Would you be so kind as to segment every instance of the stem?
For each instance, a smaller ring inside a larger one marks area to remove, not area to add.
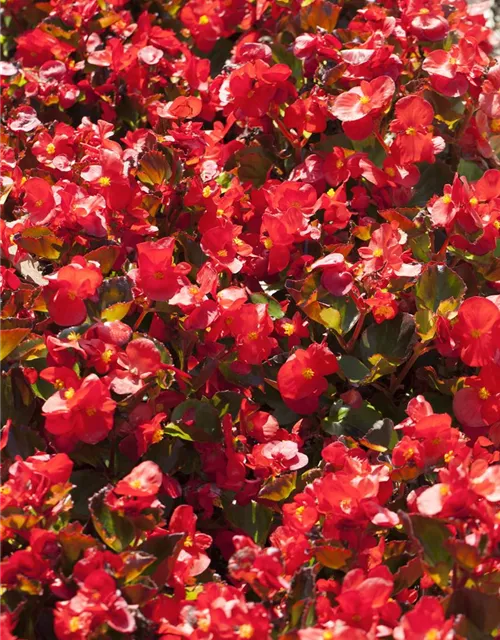
[[[149,311],[149,305],[144,307],[143,307],[142,311],[139,317],[135,323],[133,329],[135,331],[137,331],[140,325]]]
[[[290,133],[286,128],[282,122],[276,117],[274,121],[285,138],[289,141],[292,146],[296,149],[297,145],[297,141]],[[300,146],[299,149],[300,151]]]
[[[347,344],[346,349],[347,353],[350,353],[354,347],[361,331],[364,324],[365,316],[366,318],[366,313],[362,312],[361,313],[356,326],[353,334]]]
[[[401,384],[404,379],[420,356],[432,349],[432,347],[428,346],[424,343],[417,343],[414,348],[413,354],[411,356],[405,364],[403,368],[399,374],[392,382],[390,386],[390,392],[392,396],[395,393]]]
[[[379,142],[383,148],[385,152],[389,155],[391,154],[390,150],[388,146],[383,139],[378,131],[375,131],[374,134],[376,138]]]

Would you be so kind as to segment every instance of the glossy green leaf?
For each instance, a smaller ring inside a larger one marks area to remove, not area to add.
[[[416,302],[418,308],[422,310],[429,310],[435,313],[446,314],[456,309],[459,305],[465,293],[466,288],[462,279],[451,269],[445,265],[440,264],[427,267],[420,276],[415,286]]]

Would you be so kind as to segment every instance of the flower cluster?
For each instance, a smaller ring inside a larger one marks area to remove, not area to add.
[[[496,33],[462,0],[172,0],[145,2],[130,0],[4,0],[0,89],[3,108],[0,162],[1,395],[1,638],[33,640],[150,640],[482,640],[500,635],[500,63],[495,62]]]

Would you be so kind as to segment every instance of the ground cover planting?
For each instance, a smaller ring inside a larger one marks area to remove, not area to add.
[[[0,166],[1,260],[1,626],[3,640],[154,640],[488,640],[500,634],[500,67],[493,54],[499,36],[461,0],[149,0],[4,0],[1,69],[2,122]]]

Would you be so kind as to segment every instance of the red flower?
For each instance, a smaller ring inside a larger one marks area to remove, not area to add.
[[[269,316],[266,304],[246,304],[241,307],[235,319],[231,324],[230,328],[231,332],[236,338],[239,359],[244,363],[256,365],[260,364],[269,357],[272,350],[277,344],[276,339],[268,337],[273,330],[273,322]]]
[[[157,374],[164,366],[161,360],[161,354],[152,341],[145,338],[137,338],[128,344],[124,353],[120,354],[117,359],[117,367],[109,375],[111,391],[121,395],[132,394],[140,390],[145,384],[145,380]]]
[[[468,377],[465,381],[467,386],[458,390],[454,397],[453,404],[453,409],[456,417],[463,426],[475,428],[492,424],[500,419],[500,367],[493,363],[487,363],[481,370],[478,376]]]
[[[484,68],[488,63],[488,58],[481,49],[475,39],[463,37],[458,44],[451,47],[449,51],[441,50],[432,51],[424,61],[422,67],[430,76],[432,88],[445,96],[456,97],[461,96],[466,93],[469,88],[469,83],[482,75]]]
[[[124,478],[118,482],[114,489],[115,494],[141,498],[155,496],[162,485],[163,476],[161,471],[157,464],[151,461],[144,461],[136,467]]]
[[[81,255],[73,258],[70,264],[58,270],[55,274],[47,276],[49,283],[44,291],[49,313],[54,322],[62,326],[71,326],[83,323],[88,315],[84,300],[94,296],[103,279],[99,266],[95,263],[86,261]]]
[[[347,266],[344,256],[338,253],[332,253],[314,262],[310,267],[311,271],[318,269],[322,269],[322,273],[321,282],[322,286],[334,296],[344,296],[350,292],[354,284],[354,279]]]
[[[129,634],[135,632],[136,626],[131,610],[117,588],[114,580],[106,571],[99,569],[89,574],[75,596],[69,601],[60,602],[56,604],[54,625],[58,640],[84,640],[108,626],[121,634]]]
[[[263,444],[256,445],[249,456],[250,465],[254,466],[257,474],[270,475],[278,475],[285,472],[299,469],[305,466],[308,462],[307,456],[299,451],[297,443],[290,440],[272,441]]]
[[[327,390],[328,383],[325,377],[336,372],[339,367],[335,355],[323,344],[312,344],[306,350],[300,349],[296,350],[281,367],[278,374],[278,388],[286,404],[295,411],[302,414],[311,413],[318,407],[319,396]]]
[[[106,200],[108,207],[119,210],[125,208],[130,203],[132,196],[132,192],[126,172],[125,166],[120,156],[122,152],[121,147],[117,146],[112,148],[101,148],[99,152],[99,164],[91,165],[86,168],[81,174],[82,178],[92,184],[96,190],[102,194]]]
[[[496,119],[500,118],[500,64],[497,64],[489,69],[486,80],[482,86],[482,92],[479,97],[479,105],[482,111],[490,118]]]
[[[418,96],[408,96],[396,102],[395,117],[390,126],[391,131],[397,134],[391,147],[391,151],[401,165],[418,162],[434,163],[434,151],[432,131],[432,124],[434,116],[434,112],[430,103]]]
[[[389,76],[381,76],[369,82],[362,80],[360,85],[336,97],[331,111],[333,115],[342,121],[345,133],[354,140],[360,140],[369,136],[373,131],[375,119],[387,108],[394,94],[396,84]]]
[[[239,238],[242,228],[229,222],[225,222],[220,226],[213,227],[204,233],[201,240],[201,249],[209,256],[223,269],[228,269],[232,274],[240,272],[245,261],[240,258],[252,254],[252,248]]]
[[[287,127],[296,131],[299,135],[316,133],[320,133],[324,131],[326,127],[326,108],[314,97],[310,97],[305,99],[300,99],[291,104],[285,111],[284,122]]]
[[[116,403],[111,399],[108,388],[94,373],[82,380],[78,388],[71,387],[57,392],[46,401],[42,408],[43,414],[46,418],[45,428],[54,438],[59,447],[70,451],[79,440],[92,445],[102,441],[113,427],[113,419]]]
[[[394,630],[394,640],[421,640],[426,638],[430,640],[452,640],[453,636],[452,628],[453,624],[453,619],[446,620],[442,604],[437,598],[429,596],[423,596],[415,606],[413,610],[404,615],[400,623]]]
[[[490,300],[475,296],[464,301],[458,310],[458,320],[453,327],[452,335],[460,350],[460,357],[464,363],[470,366],[480,366],[488,364],[500,346],[499,322],[500,314],[498,307]]]
[[[367,299],[366,302],[371,309],[374,318],[377,324],[379,324],[396,316],[398,312],[398,306],[394,294],[387,291],[377,290],[373,296]]]
[[[172,258],[175,244],[175,238],[167,237],[155,242],[145,242],[137,245],[137,259],[140,284],[146,295],[152,300],[166,301],[173,297],[184,286],[190,284],[185,275],[187,270],[184,262],[174,267]]]
[[[41,178],[30,178],[25,182],[24,187],[25,196],[24,199],[24,206],[29,214],[29,218],[32,225],[42,225],[47,224],[56,216],[55,206],[55,202],[51,185],[45,180]]]

